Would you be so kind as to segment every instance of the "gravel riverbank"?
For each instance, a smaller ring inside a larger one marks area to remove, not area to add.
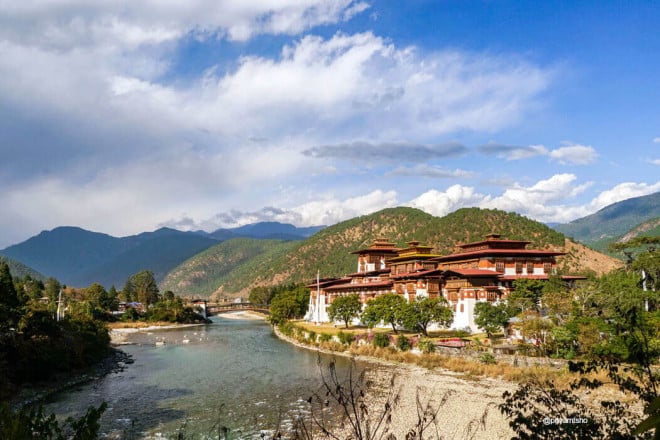
[[[502,393],[516,389],[517,384],[501,380],[486,378],[466,380],[459,374],[447,370],[437,369],[430,370],[419,366],[391,362],[371,357],[351,355],[347,353],[325,352],[329,354],[352,357],[359,361],[366,362],[374,366],[367,371],[367,377],[375,382],[375,390],[386,390],[390,388],[390,383],[393,373],[395,377],[394,386],[399,392],[399,403],[393,412],[391,428],[397,439],[406,439],[406,433],[417,424],[420,411],[428,405],[437,411],[436,420],[427,428],[431,438],[462,439],[509,439],[515,435],[509,427],[508,422],[496,406],[502,402]],[[282,339],[297,346],[311,350],[320,351],[315,347],[310,347],[284,335],[275,328],[275,334]],[[373,407],[378,408],[382,400],[382,392],[371,397]]]

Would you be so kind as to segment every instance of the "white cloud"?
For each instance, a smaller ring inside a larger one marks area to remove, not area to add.
[[[648,163],[650,163],[654,165],[660,165],[660,159],[650,159],[649,158]]]
[[[551,150],[542,145],[519,146],[507,145],[495,143],[488,144],[479,146],[478,150],[485,154],[491,154],[504,159],[508,161],[526,159],[538,156],[547,156],[551,159],[563,164],[585,165],[593,162],[599,156],[593,147],[569,143],[564,146],[557,149]]]
[[[490,196],[477,193],[473,187],[464,186],[456,184],[451,186],[445,191],[442,192],[434,189],[428,191],[408,202],[407,206],[417,208],[436,216],[443,216],[463,207],[479,206],[484,203],[490,200]]]
[[[657,137],[653,139],[653,142],[656,143],[660,143],[660,137]]]
[[[653,183],[643,183],[627,182],[619,184],[608,190],[602,192],[595,197],[590,204],[590,207],[594,212],[603,208],[608,205],[627,199],[651,194],[660,191],[660,181]]]
[[[551,151],[549,154],[550,158],[557,161],[562,164],[566,164],[585,165],[591,163],[596,159],[598,155],[593,147],[575,144],[576,145],[567,145]]]
[[[470,171],[459,169],[449,170],[436,166],[425,164],[421,164],[410,167],[400,166],[384,174],[387,176],[410,176],[419,177],[442,178],[463,178],[474,177],[475,173]]]

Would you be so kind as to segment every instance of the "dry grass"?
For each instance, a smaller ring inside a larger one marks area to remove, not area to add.
[[[339,326],[335,326],[327,324],[316,325],[305,321],[291,321],[296,327],[304,329],[306,331],[313,331],[317,333],[326,333],[334,336],[338,334],[340,331],[344,333],[361,334],[368,333],[369,330],[365,327],[361,326],[350,326],[347,328],[343,325]],[[379,328],[380,329],[372,329],[373,333],[383,332],[385,333],[391,330]]]

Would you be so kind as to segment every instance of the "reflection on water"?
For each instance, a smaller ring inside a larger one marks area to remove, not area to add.
[[[137,437],[170,438],[184,425],[189,438],[218,438],[212,434],[223,426],[242,433],[241,437],[252,437],[261,430],[274,429],[280,424],[285,425],[303,407],[302,403],[320,384],[316,353],[292,346],[276,338],[268,325],[261,321],[214,318],[214,324],[207,326],[134,334],[130,339],[138,344],[122,347],[125,351],[133,356],[135,362],[127,367],[123,372],[111,374],[98,381],[59,395],[49,405],[48,409],[62,416],[80,416],[90,404],[97,406],[104,400],[109,405],[102,419],[102,431],[113,437],[126,437],[132,432]],[[347,368],[348,360],[337,358],[338,369]],[[159,341],[165,341],[164,345],[155,345]]]

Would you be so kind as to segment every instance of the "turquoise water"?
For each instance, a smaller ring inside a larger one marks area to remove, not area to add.
[[[230,428],[234,438],[258,437],[261,431],[286,427],[294,416],[305,409],[304,401],[320,386],[318,355],[311,351],[295,347],[276,338],[269,325],[262,321],[215,318],[212,325],[159,331],[148,334],[142,333],[130,336],[136,344],[122,347],[135,361],[122,372],[110,374],[100,380],[60,394],[48,405],[48,409],[61,416],[81,416],[88,406],[107,401],[108,407],[101,421],[103,433],[112,438],[173,438],[180,429],[185,430],[186,438],[217,438],[217,431],[224,426]],[[348,368],[349,360],[337,357],[338,370]],[[160,339],[166,342],[161,346],[154,345]],[[332,358],[324,356],[321,362],[326,363]]]

